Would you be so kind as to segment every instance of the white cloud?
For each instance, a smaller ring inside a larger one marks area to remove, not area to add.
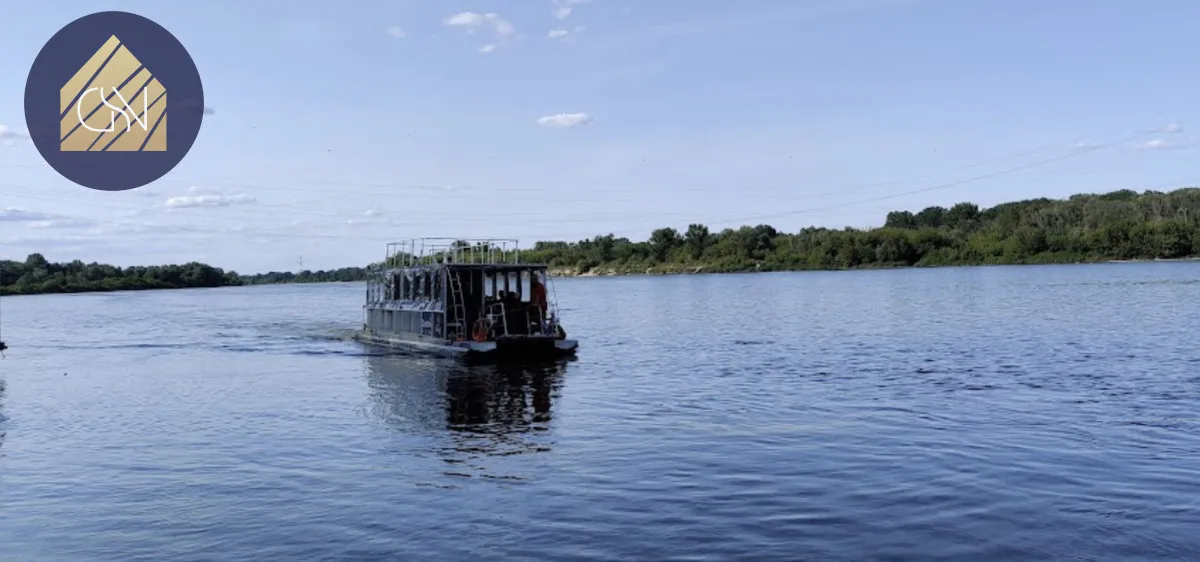
[[[504,36],[512,35],[515,31],[515,26],[505,20],[496,20],[495,25],[495,30],[497,35]]]
[[[392,37],[397,39],[401,39],[406,37],[405,31],[401,28],[397,26],[393,26],[387,29],[387,33]]]
[[[473,34],[478,30],[484,28],[490,28],[496,38],[500,41],[506,40],[515,34],[516,30],[514,25],[495,13],[490,13],[483,14],[475,12],[464,12],[446,18],[443,22],[446,26],[464,28],[468,34]],[[486,54],[495,51],[499,46],[498,42],[493,42],[484,45],[478,49],[478,52]]]
[[[62,228],[87,228],[97,226],[97,221],[83,217],[72,216],[23,210],[17,208],[0,208],[0,223],[22,223],[31,228],[47,229]]]
[[[453,27],[460,27],[466,29],[468,33],[473,33],[478,29],[486,25],[491,27],[496,35],[502,37],[512,35],[515,31],[515,26],[495,13],[490,13],[482,14],[474,12],[464,12],[449,17],[444,20],[445,25]]]
[[[473,12],[463,12],[449,17],[444,20],[444,25],[462,27],[470,29],[477,27],[483,23],[484,15]]]
[[[164,205],[169,209],[203,207],[226,207],[238,204],[248,204],[257,201],[252,197],[245,194],[224,194],[215,190],[199,187],[190,188],[191,195],[168,197]]]
[[[1163,139],[1153,139],[1135,146],[1135,148],[1146,150],[1156,150],[1178,148],[1185,146],[1184,144],[1170,141]]]
[[[0,124],[0,139],[5,139],[26,138],[29,136],[23,131],[13,129],[2,124]]]
[[[165,205],[170,208],[207,207],[226,207],[234,204],[247,203],[253,203],[254,199],[243,194],[236,195],[211,195],[177,196],[168,198]]]
[[[65,216],[42,221],[31,222],[27,225],[31,228],[44,229],[61,229],[84,228],[92,228],[98,226],[98,222],[94,220],[82,217],[72,217]]]
[[[554,7],[553,14],[557,19],[565,19],[571,15],[573,11],[573,6],[587,3],[592,0],[553,0]]]
[[[537,119],[537,123],[542,126],[558,128],[566,128],[586,124],[592,121],[591,117],[586,113],[561,113],[553,115],[544,116]]]
[[[407,186],[408,189],[426,191],[443,192],[447,192],[455,190],[473,189],[468,186],[443,185],[413,185],[411,186]]]
[[[1181,133],[1183,130],[1182,126],[1176,123],[1172,123],[1164,127],[1161,131],[1170,134]]]
[[[584,30],[584,26],[577,26],[570,30],[563,28],[557,28],[553,29],[547,33],[547,38],[553,40],[557,40],[568,43],[574,43],[577,35]]]
[[[18,208],[8,207],[6,208],[0,208],[0,222],[25,222],[45,220],[52,215],[31,211],[26,211]]]
[[[17,141],[27,139],[29,136],[27,131],[10,128],[0,123],[0,143],[9,146],[14,145]]]

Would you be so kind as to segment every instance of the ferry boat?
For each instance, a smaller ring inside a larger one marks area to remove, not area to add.
[[[471,359],[534,360],[568,357],[575,354],[578,342],[568,338],[561,322],[547,265],[521,263],[517,241],[506,239],[478,239],[419,238],[388,244],[385,262],[368,275],[363,328],[355,336],[365,343]]]

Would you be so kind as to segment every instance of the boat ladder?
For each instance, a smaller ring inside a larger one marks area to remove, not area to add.
[[[452,327],[454,337],[449,339],[456,339],[465,337],[465,331],[466,313],[460,278],[457,272],[446,272],[449,279],[451,298],[451,303],[453,314],[453,321],[447,323],[448,332],[446,336],[450,336],[450,330]]]
[[[487,316],[489,324],[493,329],[498,325],[503,329],[502,335],[508,335],[507,324],[507,315],[504,303],[500,302],[497,302],[490,305]]]

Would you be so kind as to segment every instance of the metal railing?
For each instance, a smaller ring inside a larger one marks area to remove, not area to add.
[[[512,239],[467,239],[445,238],[416,238],[410,240],[388,243],[385,265],[392,267],[405,267],[453,263],[482,264],[519,264],[518,240]]]

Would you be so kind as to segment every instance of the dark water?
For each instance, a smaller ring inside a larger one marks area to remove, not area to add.
[[[559,280],[557,288],[571,336],[583,340],[578,362],[518,370],[468,369],[440,360],[380,355],[340,338],[360,322],[360,285],[293,286],[3,299],[3,335],[12,347],[0,370],[0,560],[473,560],[478,559],[809,560],[1088,560],[1197,559],[1200,544],[1200,264],[1139,264],[1121,265]]]

